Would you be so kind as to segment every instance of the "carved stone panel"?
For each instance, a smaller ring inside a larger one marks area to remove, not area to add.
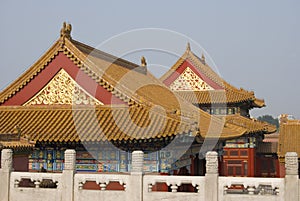
[[[76,154],[75,150],[71,149],[67,149],[69,150],[66,150],[64,155],[65,159],[64,170],[75,170],[76,160]]]
[[[6,171],[11,171],[12,169],[12,161],[13,163],[12,159],[13,151],[10,149],[3,149],[1,153],[1,169],[5,170]]]
[[[141,151],[133,151],[132,156],[132,170],[130,171],[135,172],[141,172],[139,173],[143,172],[143,167],[144,157],[144,153]]]
[[[206,157],[206,173],[211,174],[217,174],[218,172],[218,156],[217,152],[212,151],[208,151],[210,152],[207,152]]]
[[[296,152],[287,152],[285,155],[285,161],[286,175],[297,175],[298,173],[298,157]]]

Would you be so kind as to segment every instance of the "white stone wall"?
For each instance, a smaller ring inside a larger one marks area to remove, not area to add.
[[[65,170],[61,173],[41,173],[19,172],[12,172],[11,166],[12,154],[11,150],[2,150],[3,167],[0,171],[0,201],[22,201],[26,200],[35,201],[86,201],[90,200],[101,201],[153,201],[159,200],[194,201],[198,200],[211,201],[253,201],[257,200],[270,201],[300,201],[299,197],[300,187],[298,176],[296,173],[297,165],[295,165],[295,158],[298,157],[295,153],[288,154],[286,165],[288,170],[285,178],[259,178],[237,177],[219,177],[216,171],[218,169],[215,151],[207,153],[207,164],[209,170],[205,176],[174,176],[152,175],[144,175],[142,170],[143,158],[143,153],[139,151],[133,153],[133,172],[126,174],[104,174],[98,173],[84,174],[75,172],[75,158],[76,154],[74,150],[68,150],[65,157],[67,165]],[[158,183],[165,183],[171,190],[171,192],[166,192],[152,191],[152,186]],[[47,179],[57,183],[57,188],[41,188],[40,184],[43,179]],[[92,181],[99,185],[100,190],[89,190],[83,189],[83,185],[88,181]],[[106,187],[111,182],[117,182],[124,187],[125,190],[107,190]],[[185,184],[190,184],[196,189],[195,192],[178,192],[178,189]],[[35,186],[31,188],[20,187],[19,182],[23,179],[29,179],[33,182]],[[243,191],[233,194],[230,188],[235,185],[244,186]],[[268,186],[267,190],[263,188],[260,186]]]

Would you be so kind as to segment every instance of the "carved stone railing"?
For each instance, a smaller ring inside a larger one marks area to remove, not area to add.
[[[197,193],[200,193],[202,188],[203,190],[204,188],[205,183],[205,179],[204,177],[194,176],[170,176],[150,175],[145,175],[144,178],[144,186],[147,186],[148,192],[152,192],[152,186],[153,186],[158,183],[164,183],[169,187],[171,188],[171,192],[176,193],[178,188],[179,187],[183,184],[190,184],[197,189]]]
[[[143,152],[139,151],[132,152],[133,171],[127,174],[91,173],[87,174],[75,172],[75,162],[76,152],[72,150],[65,151],[65,168],[62,173],[43,173],[21,172],[13,172],[12,167],[12,150],[2,150],[2,167],[0,170],[0,200],[5,200],[16,201],[21,200],[68,201],[84,201],[88,200],[107,201],[127,200],[134,201],[179,200],[187,200],[192,201],[205,200],[214,201],[229,200],[233,201],[248,200],[279,201],[279,200],[298,201],[300,186],[298,175],[298,157],[296,153],[287,153],[286,158],[286,173],[285,178],[261,178],[239,177],[219,177],[218,173],[217,154],[214,152],[208,152],[206,156],[207,160],[207,171],[205,176],[175,176],[144,174],[143,169]],[[56,185],[56,189],[49,189],[41,184],[45,181],[50,181]],[[23,180],[30,180],[31,189],[22,187],[28,181],[20,183]],[[96,186],[98,190],[86,190],[90,184]]]
[[[99,185],[102,191],[106,190],[106,186],[111,182],[117,182],[124,187],[125,192],[126,190],[126,185],[128,184],[130,175],[114,174],[76,174],[74,180],[74,188],[80,190],[81,190],[83,189],[83,185],[88,181],[96,182],[97,185]]]
[[[284,179],[282,178],[261,178],[239,177],[219,177],[219,194],[220,198],[224,197],[229,194],[243,194],[260,196],[263,195],[268,195],[279,196],[283,199],[284,187]]]
[[[11,175],[11,187],[18,188],[19,186],[20,181],[23,179],[28,179],[35,184],[35,188],[39,188],[42,181],[45,180],[52,180],[54,184],[55,182],[57,186],[57,188],[60,188],[61,186],[61,178],[62,174],[60,173],[40,173],[22,172],[12,172]]]

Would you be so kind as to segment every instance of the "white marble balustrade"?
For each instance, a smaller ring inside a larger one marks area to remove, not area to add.
[[[55,183],[57,184],[57,188],[61,187],[60,186],[62,173],[41,173],[23,172],[12,172],[11,175],[11,187],[17,188],[19,183],[22,179],[28,179],[35,183],[37,189],[39,186],[38,184],[45,179],[47,179],[51,180]]]
[[[200,192],[200,189],[204,187],[205,182],[205,178],[204,177],[196,176],[174,176],[154,175],[145,175],[144,178],[144,185],[148,186],[148,191],[151,192],[152,186],[156,184],[157,183],[166,183],[168,187],[169,186],[170,186],[172,190],[172,192],[177,192],[177,188],[183,184],[192,184],[193,187],[197,187],[198,188],[198,192]]]
[[[106,190],[106,186],[111,182],[117,182],[125,188],[125,192],[126,190],[126,184],[128,184],[130,175],[116,174],[75,174],[74,183],[75,190],[76,189],[82,190],[83,189],[83,185],[88,181],[93,181],[97,183],[101,188],[101,190]]]
[[[269,196],[271,195],[277,197],[276,200],[279,199],[279,200],[284,198],[284,179],[282,178],[261,178],[239,177],[219,177],[219,195],[221,200],[226,200],[225,197],[227,196],[231,196],[227,194],[229,192],[229,188],[235,186],[243,186],[245,190],[246,191],[239,193],[242,194],[246,194],[249,196],[255,196],[255,197],[264,195],[264,189],[259,189],[260,186],[270,186],[273,193],[267,195]],[[235,192],[235,194],[239,194],[238,192]],[[231,195],[235,197],[237,195]]]

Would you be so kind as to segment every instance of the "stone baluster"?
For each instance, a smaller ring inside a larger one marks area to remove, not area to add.
[[[141,151],[133,151],[132,156],[132,166],[131,173],[136,174],[136,173],[138,174],[142,174],[143,172],[143,167],[144,157],[144,153]]]
[[[64,170],[75,171],[76,159],[76,151],[71,149],[67,150],[66,149],[64,156],[65,157]]]
[[[40,188],[40,183],[42,183],[38,180],[36,180],[35,182],[34,180],[35,188]]]
[[[206,166],[205,183],[206,181],[205,190],[205,196],[206,200],[213,201],[217,201],[218,199],[218,190],[218,156],[217,152],[213,151],[209,151],[206,155]]]
[[[125,185],[127,186],[126,191],[128,190],[128,194],[127,200],[135,201],[139,201],[142,200],[143,190],[143,169],[144,157],[144,153],[141,151],[133,151],[132,154],[132,164],[131,173],[129,181],[129,183]]]
[[[248,186],[247,190],[249,195],[254,195],[255,187],[253,186]]]
[[[14,187],[16,188],[20,187],[19,186],[20,181],[16,179],[15,179],[14,183]]]
[[[10,149],[3,149],[1,153],[1,167],[2,171],[11,172],[12,170],[12,165],[13,151]]]
[[[224,186],[224,192],[223,190],[224,195],[227,194],[228,188],[228,186]]]
[[[170,186],[172,192],[175,193],[177,192],[178,188],[179,187],[175,184],[171,184],[171,188]]]
[[[83,189],[83,185],[85,185],[81,182],[79,182],[78,186],[79,190],[82,190]]]
[[[64,169],[62,175],[62,190],[63,188],[62,200],[67,201],[73,201],[74,193],[74,175],[76,171],[76,154],[75,150],[71,149],[67,150],[66,150],[64,154]]]
[[[218,158],[217,152],[212,151],[208,151],[210,152],[207,152],[206,157],[206,174],[218,174],[218,160],[217,156]]]
[[[152,192],[152,189],[153,185],[152,184],[148,184],[148,192]]]
[[[3,149],[1,152],[1,160],[0,179],[1,183],[0,192],[0,196],[1,200],[9,200],[9,194],[10,176],[11,172],[13,169],[12,170],[13,156],[13,151],[10,149]]]
[[[107,187],[106,183],[100,183],[99,185],[101,189],[101,191],[105,191],[106,189],[106,185]]]
[[[285,190],[284,194],[285,196],[285,200],[292,201],[298,201],[298,190],[299,192],[298,183],[299,182],[298,175],[298,156],[296,152],[287,152],[285,155],[285,167],[286,171],[285,180]]]
[[[279,195],[280,191],[278,187],[276,187],[275,190],[275,195]]]
[[[285,163],[286,175],[298,175],[298,157],[296,152],[287,152],[285,155]]]

